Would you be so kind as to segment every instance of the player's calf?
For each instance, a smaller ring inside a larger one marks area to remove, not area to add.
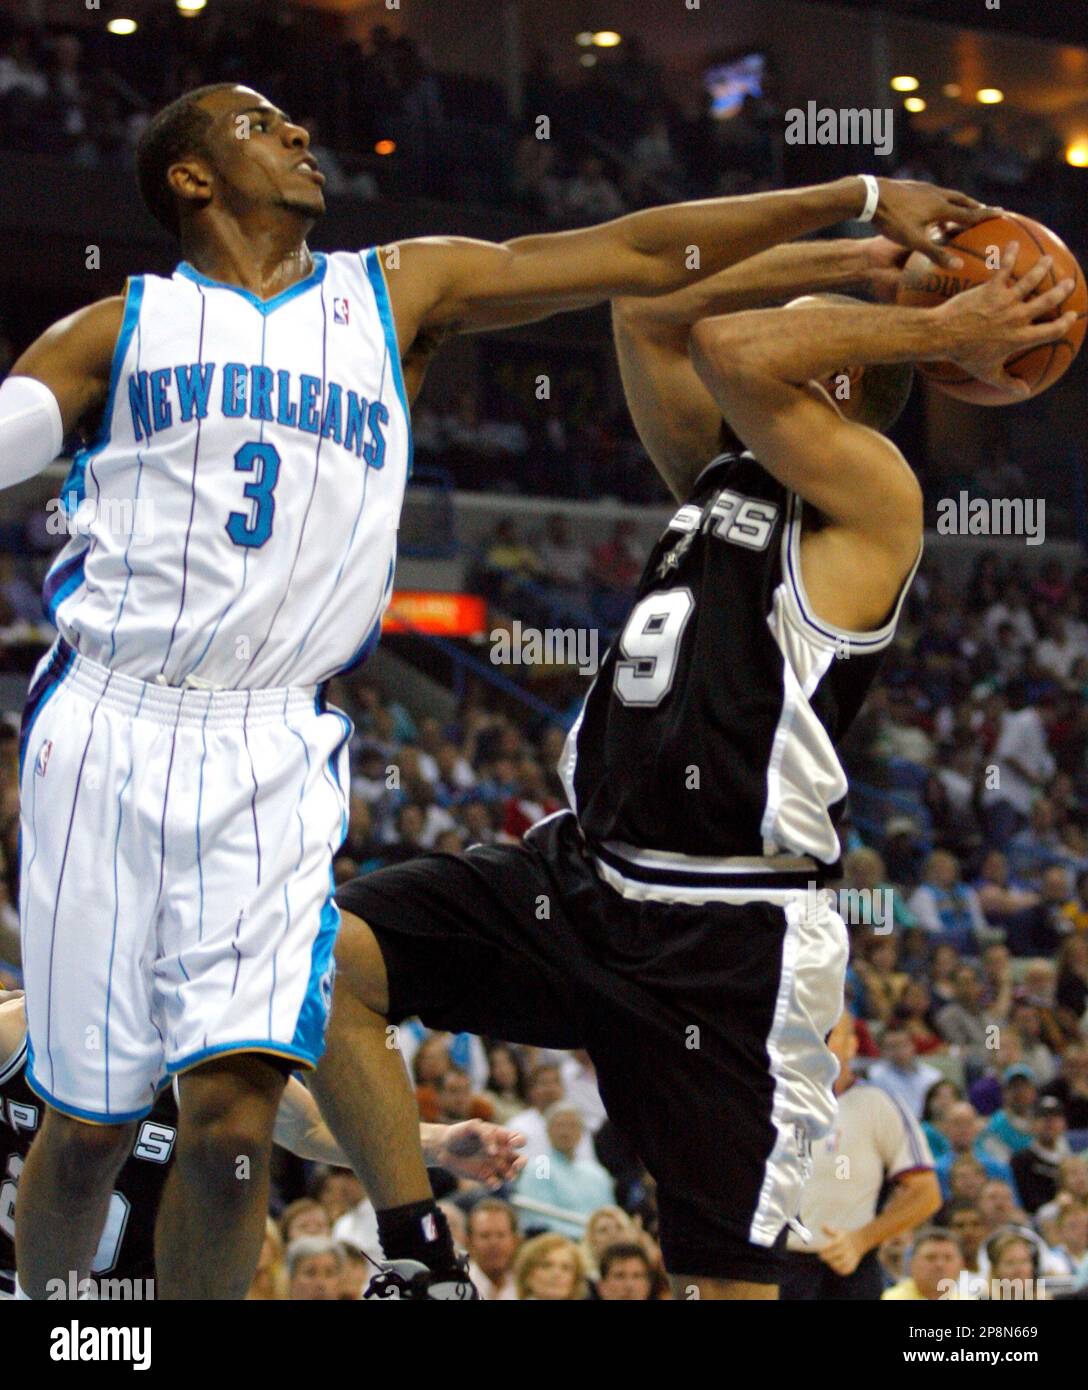
[[[17,1270],[21,1289],[32,1299],[48,1298],[52,1281],[60,1280],[66,1289],[88,1276],[105,1220],[114,1181],[133,1144],[136,1125],[100,1125],[77,1120],[48,1107],[40,1131],[30,1149],[20,1177],[15,1216]]]

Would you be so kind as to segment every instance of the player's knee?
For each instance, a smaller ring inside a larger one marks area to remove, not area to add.
[[[77,1120],[53,1110],[48,1110],[38,1140],[48,1152],[62,1182],[69,1191],[91,1190],[105,1178],[111,1179],[131,1148],[135,1128],[132,1124],[116,1125],[100,1125]]]
[[[210,1196],[242,1198],[248,1181],[263,1172],[268,1162],[270,1127],[266,1114],[239,1103],[233,1107],[196,1116],[183,1116],[179,1129],[176,1162],[190,1177],[198,1179]]]
[[[337,1005],[350,998],[376,1014],[384,1015],[388,1010],[388,985],[385,963],[377,940],[368,923],[348,912],[343,912],[335,950],[337,972],[334,990],[334,1020]]]

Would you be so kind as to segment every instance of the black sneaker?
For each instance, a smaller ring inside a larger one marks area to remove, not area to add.
[[[441,1272],[435,1272],[423,1264],[413,1260],[399,1260],[384,1264],[370,1282],[363,1295],[364,1299],[388,1299],[422,1301],[443,1300],[462,1301],[479,1300],[480,1296],[468,1275],[467,1261],[460,1257],[453,1267]]]

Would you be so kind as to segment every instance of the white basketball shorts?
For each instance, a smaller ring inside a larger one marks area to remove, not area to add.
[[[223,1054],[261,1051],[312,1068],[321,1054],[332,989],[333,946],[340,918],[332,898],[331,862],[346,834],[350,720],[311,688],[228,691],[167,687],[119,675],[78,655],[61,638],[37,668],[24,712],[21,758],[21,927],[29,1038],[28,1083],[57,1110],[90,1121],[115,1124],[145,1116],[167,1077]]]

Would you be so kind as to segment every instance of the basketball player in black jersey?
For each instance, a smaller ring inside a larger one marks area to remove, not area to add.
[[[178,1109],[174,1085],[162,1089],[150,1114],[138,1123],[129,1155],[117,1175],[89,1276],[97,1297],[155,1298],[154,1227],[159,1200],[174,1158],[178,1125]],[[45,1104],[26,1082],[27,1034],[22,992],[0,992],[0,1300],[11,1298],[15,1290],[15,1204],[23,1163],[45,1114]],[[524,1160],[518,1155],[519,1138],[502,1127],[474,1120],[451,1126],[420,1125],[420,1139],[428,1161],[465,1177],[492,1184],[515,1175]],[[300,1157],[341,1166],[345,1161],[305,1087],[294,1077],[287,1082],[275,1120],[273,1140]],[[83,1276],[73,1271],[56,1297],[70,1297],[87,1291]]]
[[[1008,386],[1003,364],[1014,351],[1061,337],[1069,316],[1042,323],[1071,291],[1071,281],[1035,297],[1046,262],[1012,285],[1013,246],[992,282],[928,311],[816,296],[766,310],[721,312],[852,281],[893,284],[899,252],[878,240],[859,253],[808,246],[781,247],[659,302],[615,307],[616,334],[627,395],[645,445],[681,504],[652,552],[628,617],[590,690],[560,762],[571,808],[539,822],[518,846],[473,847],[461,858],[433,854],[343,885],[336,993],[326,1057],[312,1081],[321,1107],[379,1208],[417,1213],[418,1230],[403,1223],[382,1294],[430,1298],[449,1259],[424,1188],[401,1068],[387,1050],[387,1023],[415,1014],[430,1026],[591,1053],[607,1111],[656,1178],[662,1250],[681,1297],[774,1298],[785,1227],[796,1219],[811,1143],[833,1123],[835,1062],[824,1040],[841,1011],[847,932],[820,886],[838,871],[836,823],[848,786],[836,749],[872,683],[921,552],[922,493],[905,459],[883,434],[907,398],[911,361],[952,358],[978,377]],[[849,254],[869,257],[867,277],[849,267]]]

